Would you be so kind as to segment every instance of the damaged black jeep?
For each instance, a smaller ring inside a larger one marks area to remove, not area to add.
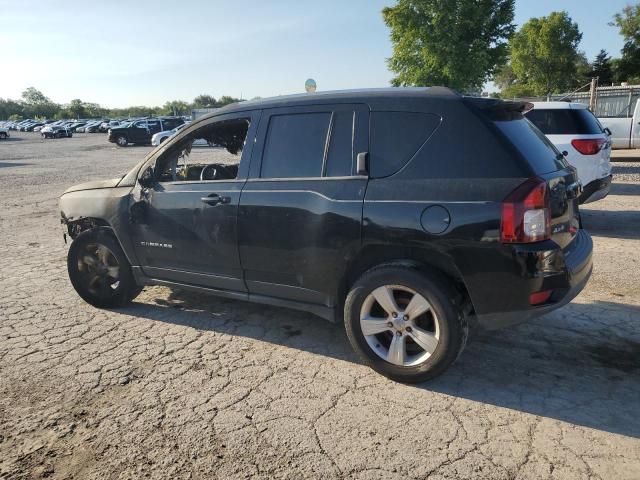
[[[322,93],[245,102],[223,108],[189,125],[153,151],[123,178],[79,185],[66,191],[59,202],[66,235],[73,239],[68,253],[68,270],[72,284],[83,299],[98,307],[118,307],[132,300],[145,285],[162,285],[308,311],[332,321],[343,320],[350,342],[368,365],[390,378],[410,382],[426,380],[444,371],[462,352],[471,324],[494,328],[533,318],[564,305],[579,293],[591,275],[592,238],[580,228],[578,202],[580,187],[575,171],[536,127],[523,117],[524,103],[464,97],[442,87]],[[193,145],[196,139],[204,139],[214,147]]]

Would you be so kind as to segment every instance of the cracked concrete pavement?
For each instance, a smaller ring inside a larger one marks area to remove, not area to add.
[[[543,318],[516,328],[476,335],[459,360],[444,376],[425,384],[408,386],[390,382],[357,362],[340,327],[304,313],[155,287],[146,289],[130,307],[112,311],[98,310],[84,303],[72,289],[66,275],[65,252],[56,206],[57,198],[67,186],[83,181],[119,176],[145,155],[149,147],[116,148],[97,133],[43,142],[35,134],[15,133],[10,141],[0,143],[0,429],[0,478],[100,479],[121,478],[333,478],[372,479],[428,478],[521,479],[639,479],[640,471],[640,162],[615,163],[613,192],[605,201],[583,206],[584,223],[595,239],[595,272],[585,291],[571,304]]]

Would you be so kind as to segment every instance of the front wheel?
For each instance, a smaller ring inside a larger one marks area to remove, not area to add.
[[[128,141],[126,137],[122,135],[121,135],[116,138],[116,144],[121,147],[125,147],[128,145]]]
[[[7,133],[3,132],[0,132],[0,139],[6,139],[7,137]]]
[[[426,381],[444,372],[457,358],[465,346],[468,334],[467,319],[463,313],[458,294],[447,279],[438,275],[430,275],[409,267],[391,265],[375,268],[364,274],[354,285],[345,302],[344,318],[347,335],[352,346],[366,364],[378,372],[396,381],[411,383]]]
[[[71,244],[67,259],[68,273],[72,284],[77,293],[88,303],[100,308],[111,308],[125,305],[138,295],[142,289],[136,285],[129,262],[112,232],[106,228],[98,228],[85,231],[79,234]]]

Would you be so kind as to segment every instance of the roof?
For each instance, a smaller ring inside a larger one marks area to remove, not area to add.
[[[271,108],[281,106],[289,106],[332,103],[343,103],[352,102],[356,103],[376,99],[423,97],[440,98],[462,98],[457,92],[445,87],[389,87],[380,88],[345,90],[327,91],[278,96],[255,100],[244,101],[228,105],[214,112],[215,115],[240,110],[264,108]]]
[[[562,101],[553,101],[549,102],[531,102],[535,109],[587,109],[589,105],[583,104],[585,103]]]

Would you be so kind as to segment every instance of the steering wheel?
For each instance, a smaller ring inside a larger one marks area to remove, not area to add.
[[[214,167],[213,178],[209,179],[214,181],[217,174],[217,170],[215,169],[216,165],[214,164],[208,164],[203,167],[200,173],[200,180],[203,181],[205,180],[205,171],[209,170],[207,169]]]

